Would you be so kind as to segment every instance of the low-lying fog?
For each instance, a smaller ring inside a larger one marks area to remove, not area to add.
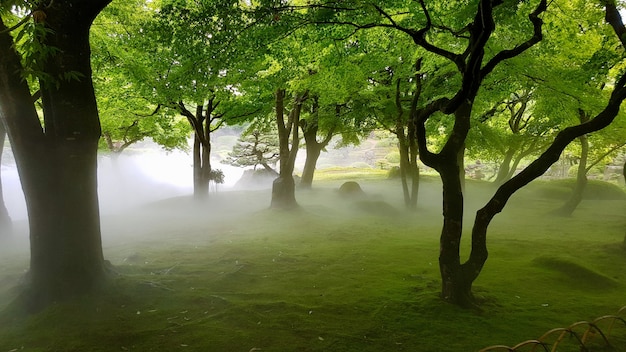
[[[246,215],[269,208],[271,197],[271,179],[259,186],[247,188],[237,184],[244,170],[214,161],[213,167],[221,169],[225,175],[225,184],[212,186],[208,202],[199,204],[192,201],[192,160],[189,154],[181,151],[165,152],[154,145],[137,152],[122,154],[116,161],[105,155],[99,157],[98,173],[99,181],[99,197],[104,248],[114,245],[119,241],[125,242],[150,238],[160,238],[165,239],[195,233],[207,233],[208,227],[234,219],[245,222]],[[14,222],[14,232],[9,243],[0,244],[0,252],[17,246],[27,252],[28,236],[25,204],[16,168],[9,151],[3,156],[2,179],[5,202]],[[297,194],[297,198],[307,211],[324,213],[336,207],[335,191],[343,181],[326,182],[324,187],[314,186],[314,190]],[[402,209],[401,189],[399,182],[391,189],[373,189],[359,180],[369,198],[385,201],[398,209]],[[420,202],[431,204],[440,215],[440,189],[434,187],[430,196],[423,186],[420,191]],[[349,161],[340,154],[346,151],[332,151],[339,154],[333,164],[338,160]],[[299,159],[300,170],[304,161],[304,152]],[[432,197],[434,201],[424,201],[425,197]]]

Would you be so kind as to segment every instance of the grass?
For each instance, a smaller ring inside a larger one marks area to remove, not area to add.
[[[13,243],[13,249],[0,257],[0,351],[443,351],[474,351],[493,344],[511,345],[540,336],[549,329],[615,312],[626,303],[626,252],[622,250],[625,200],[585,200],[572,218],[557,218],[544,215],[560,205],[561,200],[540,196],[547,184],[536,184],[514,196],[506,210],[495,219],[489,231],[490,257],[473,290],[481,302],[481,310],[465,310],[442,302],[438,297],[440,284],[437,264],[441,198],[439,186],[434,176],[423,179],[419,210],[413,214],[402,210],[398,182],[372,176],[359,182],[372,201],[387,203],[386,212],[375,213],[339,196],[335,190],[344,180],[332,172],[312,190],[298,193],[301,210],[287,213],[268,210],[270,191],[222,192],[201,207],[184,198],[166,200],[134,212],[103,219],[105,255],[119,271],[102,294],[57,304],[34,316],[17,315],[10,303],[18,293],[16,286],[28,264],[24,244]],[[468,233],[473,211],[494,191],[488,183],[468,181],[467,228]],[[467,256],[469,237],[465,235],[463,256]]]

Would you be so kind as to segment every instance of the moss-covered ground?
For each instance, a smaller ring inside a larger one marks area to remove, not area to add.
[[[19,293],[19,283],[27,267],[28,257],[23,240],[5,244],[0,261],[0,352],[11,351],[472,351],[494,344],[512,345],[541,335],[550,329],[614,313],[626,303],[626,252],[622,247],[626,225],[626,202],[622,196],[612,200],[586,199],[569,219],[545,215],[562,203],[562,197],[551,197],[550,183],[532,184],[513,198],[503,213],[497,216],[489,230],[490,257],[474,288],[481,309],[467,310],[443,302],[439,299],[438,238],[441,222],[441,190],[435,177],[424,177],[418,211],[403,211],[398,181],[372,177],[360,182],[368,197],[358,200],[344,199],[335,191],[343,180],[333,171],[311,191],[300,191],[297,196],[302,209],[289,212],[268,210],[270,191],[236,191],[213,194],[207,204],[197,204],[186,198],[171,199],[130,212],[102,219],[105,256],[118,271],[103,293],[53,305],[37,315],[22,315],[11,303]],[[475,210],[494,191],[488,183],[467,181],[467,234]],[[615,326],[614,333],[626,334],[626,326]],[[466,234],[464,256],[468,254],[470,239]]]

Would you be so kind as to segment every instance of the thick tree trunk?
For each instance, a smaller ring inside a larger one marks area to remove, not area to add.
[[[91,76],[89,38],[89,28],[94,18],[111,1],[107,0],[85,1],[56,1],[46,8],[45,26],[54,34],[39,38],[45,46],[57,48],[42,65],[49,79],[40,83],[44,115],[45,132],[40,123],[28,87],[19,74],[22,70],[18,54],[13,49],[10,36],[2,30],[6,28],[0,21],[0,98],[0,116],[5,123],[14,152],[26,201],[30,230],[31,256],[29,278],[23,298],[30,309],[37,310],[55,301],[92,291],[103,282],[106,273],[102,250],[97,191],[97,164],[96,159],[100,127]]]
[[[57,300],[92,291],[103,281],[105,270],[101,246],[97,188],[97,162],[96,157],[97,143],[74,143],[70,145],[59,146],[57,150],[48,150],[48,158],[42,158],[38,164],[25,169],[26,173],[40,173],[43,177],[39,177],[25,189],[29,219],[31,244],[31,266],[30,270],[31,288],[28,299],[34,308],[42,307]]]
[[[303,189],[311,189],[317,163],[322,151],[330,142],[334,133],[334,128],[330,129],[322,141],[318,141],[319,126],[318,115],[319,109],[318,100],[316,97],[313,101],[311,112],[311,116],[309,120],[302,120],[299,124],[302,130],[306,146],[306,157],[304,167],[300,181],[299,187]],[[340,112],[340,107],[336,105],[335,113],[337,118],[339,118]]]
[[[206,165],[204,159],[205,153],[202,152],[204,148],[200,140],[197,136],[197,131],[196,133],[196,137],[194,137],[193,158],[193,191],[194,199],[198,200],[202,200],[206,199],[208,195],[209,185],[209,181],[207,177],[205,177],[205,169]]]
[[[460,245],[463,228],[463,221],[464,199],[463,195],[464,181],[464,164],[463,160],[465,141],[470,126],[469,122],[472,106],[472,102],[468,100],[460,105],[455,112],[455,127],[450,138],[440,153],[437,169],[441,177],[443,189],[443,215],[444,221],[440,239],[440,250],[439,263],[442,282],[442,298],[446,301],[465,307],[471,306],[473,302],[471,286],[475,278],[468,277],[462,268],[460,261]]]
[[[279,138],[280,165],[279,176],[273,183],[271,204],[271,208],[288,209],[293,209],[299,207],[295,197],[295,183],[293,177],[293,172],[299,144],[299,121],[303,102],[308,98],[308,92],[296,95],[286,123],[284,117],[285,105],[284,101],[286,94],[285,89],[278,89],[275,94],[276,102],[276,115]]]
[[[2,184],[1,167],[0,168],[0,238],[11,235],[12,230],[12,221],[10,217],[4,200]],[[0,164],[1,164],[4,148],[6,136],[6,132],[4,128],[4,124],[0,120]]]
[[[306,144],[306,157],[301,179],[299,184],[300,188],[307,189],[311,189],[313,180],[317,162],[321,154],[323,148],[320,144],[316,143],[311,143],[307,141]]]
[[[467,306],[471,305],[473,298],[471,294],[471,282],[462,273],[460,259],[460,244],[462,232],[464,201],[459,169],[459,165],[455,162],[441,168],[440,173],[443,185],[443,210],[444,222],[440,239],[440,254],[439,258],[440,272],[442,280],[442,298],[449,302],[463,306]]]
[[[178,110],[188,121],[193,129],[194,133],[193,158],[193,195],[195,200],[203,200],[207,198],[209,194],[209,189],[211,170],[210,158],[211,148],[211,130],[210,123],[214,109],[213,99],[210,99],[207,107],[206,116],[204,112],[204,105],[200,104],[196,106],[195,114],[189,110],[181,100],[178,104]]]

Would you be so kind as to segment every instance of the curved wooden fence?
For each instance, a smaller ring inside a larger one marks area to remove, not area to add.
[[[582,352],[626,352],[626,306],[620,309],[616,315],[606,315],[598,318],[592,321],[580,321],[573,324],[566,328],[558,328],[550,330],[537,339],[524,341],[512,347],[501,345],[490,346],[480,350],[479,352],[567,352],[571,351]]]

